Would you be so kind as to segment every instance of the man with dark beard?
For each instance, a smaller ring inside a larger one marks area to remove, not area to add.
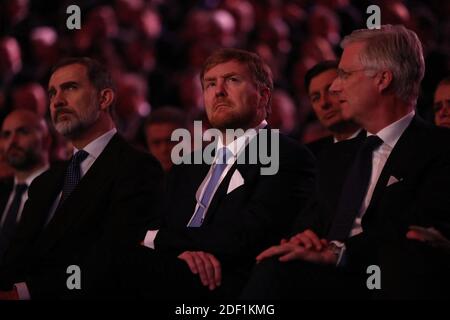
[[[46,122],[36,114],[30,111],[24,110],[17,110],[11,112],[5,119],[2,126],[1,134],[6,161],[10,167],[14,169],[14,175],[12,178],[0,180],[0,265],[4,254],[15,233],[17,226],[21,219],[21,215],[25,201],[29,198],[27,190],[33,180],[42,173],[49,168],[48,160],[49,156],[50,136]]]
[[[70,161],[53,167],[35,180],[30,187],[28,200],[23,211],[23,218],[13,243],[6,253],[3,265],[0,269],[0,293],[0,299],[64,299],[98,297],[111,291],[110,284],[109,265],[114,258],[145,235],[144,226],[158,227],[159,221],[157,211],[162,184],[163,172],[157,160],[150,155],[133,149],[118,135],[111,115],[115,99],[115,88],[108,71],[96,61],[88,58],[72,58],[61,61],[53,68],[48,85],[51,117],[57,131],[67,138],[74,145],[74,153]]]

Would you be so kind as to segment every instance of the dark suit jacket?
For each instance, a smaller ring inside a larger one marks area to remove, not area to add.
[[[317,159],[325,149],[334,144],[334,140],[333,136],[327,136],[314,141],[304,145],[313,153],[313,154]]]
[[[62,188],[67,163],[52,168],[34,180],[29,190],[29,198],[24,209],[21,223],[13,245],[7,253],[5,266],[0,269],[0,280],[4,287],[25,280],[33,298],[71,297],[78,294],[83,295],[88,288],[105,285],[108,281],[108,265],[114,255],[139,242],[144,236],[146,226],[159,227],[159,218],[158,209],[161,196],[163,174],[159,164],[152,156],[133,150],[120,136],[115,135],[111,140],[72,193],[58,209],[48,224],[44,227],[51,207]],[[68,265],[78,265],[81,269],[82,290],[68,290],[66,286],[68,276],[66,272]]]
[[[14,182],[14,178],[6,178],[4,179],[0,179],[0,221],[1,221],[4,211],[10,195],[13,190]]]
[[[411,284],[426,279],[425,275],[438,274],[443,269],[447,259],[433,248],[417,241],[407,240],[405,236],[410,225],[433,226],[449,238],[450,231],[450,131],[426,123],[416,116],[397,142],[388,159],[379,178],[370,203],[362,220],[363,233],[350,238],[346,242],[347,268],[359,272],[365,272],[367,266],[374,264],[379,265],[382,271],[384,291],[394,296],[403,295],[408,290],[416,290]],[[343,185],[349,168],[363,139],[360,137],[333,145],[321,159],[319,167],[317,202],[314,208],[298,219],[299,225],[297,231],[312,229],[322,237],[326,237],[334,217]],[[400,181],[388,186],[389,177],[394,177]]]
[[[239,158],[233,165],[219,186],[211,202],[202,226],[197,228],[186,227],[194,211],[196,204],[196,193],[210,167],[206,164],[175,165],[168,183],[168,205],[165,216],[165,226],[159,230],[155,240],[155,249],[177,253],[187,251],[205,251],[213,254],[219,259],[225,272],[230,271],[246,274],[254,263],[256,255],[269,246],[280,241],[281,237],[286,235],[296,214],[303,209],[314,188],[315,174],[315,167],[313,158],[309,151],[292,140],[280,134],[279,138],[279,172],[274,175],[261,175],[260,170],[263,166],[260,162],[253,164],[239,164]],[[227,194],[227,190],[233,175],[237,170],[243,178],[244,184]],[[242,154],[248,160],[249,145]],[[254,139],[261,139],[259,134]],[[268,138],[274,138],[271,133]]]

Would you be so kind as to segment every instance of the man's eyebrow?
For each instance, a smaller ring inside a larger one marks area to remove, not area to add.
[[[68,82],[64,82],[60,84],[61,89],[62,88],[66,88],[73,85],[77,85],[80,84],[76,81],[66,81]]]
[[[67,88],[74,85],[79,85],[79,82],[75,81],[66,81],[68,82],[64,82],[59,85],[60,88]],[[48,93],[51,94],[55,92],[56,90],[53,85],[48,89]]]
[[[222,75],[215,77],[204,77],[204,81],[212,81],[216,79],[217,78],[227,78],[233,76],[240,76],[240,74],[236,72],[228,72],[230,73],[226,73]]]
[[[230,72],[225,74],[221,77],[225,78],[238,75],[239,76],[240,74],[236,72]]]
[[[320,90],[314,90],[309,92],[309,96],[318,95],[320,94]]]
[[[214,77],[204,77],[203,81],[213,81],[217,78]]]

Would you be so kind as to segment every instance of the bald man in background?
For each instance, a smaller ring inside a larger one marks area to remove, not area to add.
[[[13,170],[13,177],[0,180],[0,265],[2,262],[3,256],[11,241],[14,236],[17,226],[20,222],[23,206],[28,197],[28,187],[34,179],[49,168],[49,150],[51,142],[47,125],[44,119],[32,112],[27,110],[14,110],[4,120],[0,134],[3,146],[5,159],[7,163]]]

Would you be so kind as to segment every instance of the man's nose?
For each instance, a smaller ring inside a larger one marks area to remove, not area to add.
[[[58,92],[57,92],[53,98],[52,101],[53,106],[56,108],[66,105],[67,103],[66,99],[62,91]]]
[[[330,108],[331,106],[330,96],[328,96],[332,93],[328,92],[325,92],[321,98],[319,104],[320,102],[320,105],[321,109],[325,109],[325,110]]]
[[[444,116],[449,116],[450,114],[450,104],[447,104],[443,106],[441,110],[441,115]]]
[[[225,86],[225,82],[223,81],[218,81],[215,88],[216,90],[215,94],[217,98],[218,97],[222,97],[227,95],[226,89]]]
[[[329,88],[330,89],[328,90],[336,93],[340,91],[341,89],[341,81],[339,77],[336,77]]]

